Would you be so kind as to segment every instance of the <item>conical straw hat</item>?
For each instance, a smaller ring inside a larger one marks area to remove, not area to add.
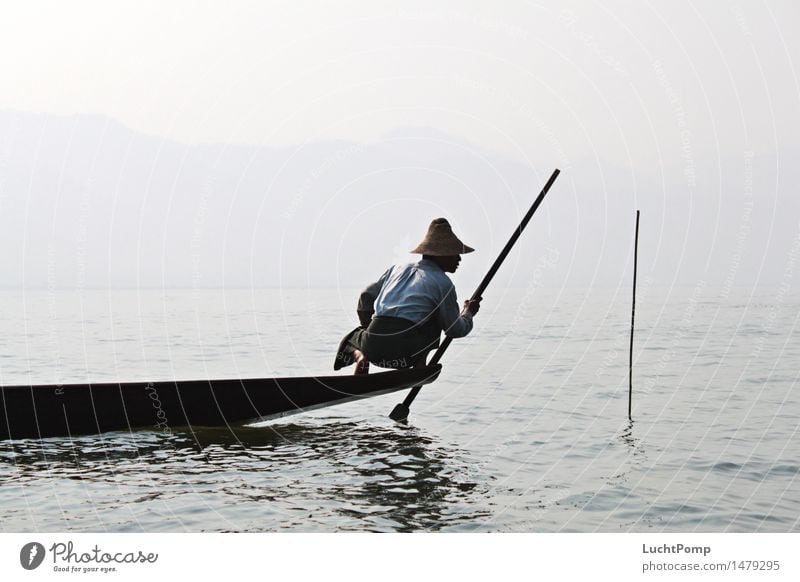
[[[450,256],[464,254],[475,251],[474,249],[466,245],[459,240],[453,232],[449,222],[444,218],[437,218],[431,222],[424,240],[410,253],[424,254],[434,256]]]

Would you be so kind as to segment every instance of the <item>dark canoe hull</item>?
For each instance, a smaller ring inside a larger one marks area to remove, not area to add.
[[[181,426],[221,426],[249,421],[270,419],[393,392],[433,382],[442,368],[439,364],[422,368],[384,372],[360,376],[350,375],[315,377],[147,382],[19,386],[0,388],[0,439],[37,438],[94,434],[110,431],[151,427],[159,431]]]

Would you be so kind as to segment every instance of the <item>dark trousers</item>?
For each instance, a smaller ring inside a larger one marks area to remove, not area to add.
[[[372,364],[383,368],[402,369],[424,364],[429,351],[438,347],[440,336],[439,324],[433,317],[417,323],[401,318],[380,316],[374,317],[367,328],[358,327],[344,337],[340,344],[334,365],[335,371],[351,364],[355,361],[354,350],[360,350]]]

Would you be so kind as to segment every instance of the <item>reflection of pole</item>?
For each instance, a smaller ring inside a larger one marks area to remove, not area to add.
[[[634,326],[635,312],[636,282],[637,273],[638,251],[639,218],[640,214],[639,210],[636,210],[635,242],[634,257],[633,282],[632,307],[630,342],[629,365],[629,391],[628,414],[629,420],[632,420],[631,414],[632,402],[632,377],[633,355]]]

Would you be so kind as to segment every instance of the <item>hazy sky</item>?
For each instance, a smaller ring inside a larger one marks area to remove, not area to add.
[[[794,2],[423,2],[292,2],[5,2],[0,21],[0,107],[30,111],[103,113],[139,131],[191,143],[210,142],[285,145],[326,138],[369,140],[400,126],[430,126],[528,160],[552,156],[559,146],[567,156],[599,155],[618,163],[651,163],[661,155],[668,160],[686,131],[694,155],[739,154],[744,147],[773,148],[787,141],[796,144],[800,117],[798,76],[800,7]]]
[[[800,212],[797,159],[800,154],[799,5],[794,2],[197,2],[5,2],[0,12],[0,236],[7,248],[0,265],[5,284],[39,284],[61,268],[65,279],[90,281],[131,284],[195,284],[198,265],[205,264],[203,284],[363,284],[407,246],[414,246],[432,217],[449,216],[467,241],[486,253],[460,276],[476,280],[554,166],[564,171],[529,248],[557,248],[561,258],[551,283],[596,284],[600,272],[611,282],[623,279],[628,259],[633,211],[640,207],[646,219],[643,259],[658,283],[691,285],[705,275],[718,284],[779,284],[800,260]],[[363,265],[349,261],[353,249],[363,249]],[[157,269],[147,278],[138,270]]]

